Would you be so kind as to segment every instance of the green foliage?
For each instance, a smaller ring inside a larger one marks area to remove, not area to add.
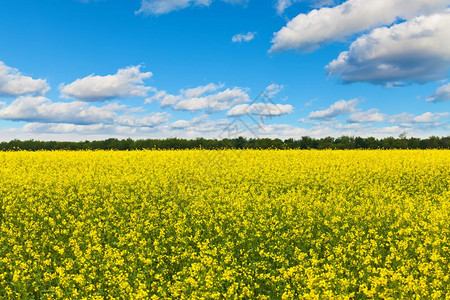
[[[15,140],[0,143],[0,151],[11,151],[26,150],[30,151],[45,150],[129,150],[156,149],[205,149],[209,150],[224,149],[450,149],[450,136],[444,137],[440,137],[432,136],[428,138],[421,139],[412,137],[407,139],[405,135],[400,135],[399,138],[390,137],[379,139],[372,137],[364,138],[360,137],[342,136],[337,138],[327,137],[317,139],[305,136],[298,140],[290,139],[283,140],[279,139],[259,138],[248,138],[240,137],[232,139],[211,139],[199,138],[190,140],[177,138],[134,140],[130,138],[121,140],[115,138],[99,141],[65,142],[26,140],[27,141]]]

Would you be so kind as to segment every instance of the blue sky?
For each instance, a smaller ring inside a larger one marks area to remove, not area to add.
[[[450,131],[450,13],[448,0],[419,1],[415,0],[258,0],[100,0],[96,1],[58,0],[16,0],[1,2],[0,10],[0,140],[20,139],[71,140],[101,139],[110,137],[125,138],[205,137],[218,138],[234,136],[296,138],[307,135],[315,137],[348,135],[361,136],[397,136],[402,133],[412,136],[448,135]],[[256,99],[261,92],[266,96]]]

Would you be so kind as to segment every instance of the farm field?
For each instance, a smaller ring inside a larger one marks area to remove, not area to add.
[[[0,299],[398,299],[450,299],[450,150],[365,150],[340,151],[291,150],[149,151],[108,151],[0,152]]]

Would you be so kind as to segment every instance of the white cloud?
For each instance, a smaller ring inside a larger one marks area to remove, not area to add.
[[[194,6],[203,7],[209,7],[214,0],[142,0],[141,7],[136,13],[150,14],[155,15],[160,15],[169,13],[173,11],[179,10]],[[221,0],[224,2],[232,4],[244,4],[248,2],[248,0]]]
[[[295,126],[288,124],[275,124],[265,125],[261,124],[253,129],[256,130],[259,137],[280,138],[299,138],[306,135],[311,136],[316,135],[314,129],[307,129]]]
[[[152,76],[151,72],[142,73],[140,70],[141,66],[133,66],[123,69],[119,69],[117,73],[113,75],[100,76],[92,75],[79,79],[67,85],[61,85],[61,98],[74,98],[83,101],[91,102],[98,101],[102,101],[120,98],[139,97],[146,97],[148,93],[153,88],[145,86],[144,81]]]
[[[286,9],[292,5],[297,2],[299,2],[302,0],[278,0],[276,5],[276,9],[278,14],[282,14]]]
[[[33,79],[32,77],[26,76],[20,73],[17,69],[7,66],[4,62],[0,61],[0,96],[10,96],[39,95],[43,95],[50,90],[46,80],[42,79]]]
[[[244,103],[250,101],[250,99],[246,91],[240,88],[229,88],[223,91],[213,94],[202,97],[197,97],[184,99],[175,104],[173,107],[174,110],[178,110],[195,111],[204,110],[209,113],[226,110],[233,106],[237,104]]]
[[[167,92],[162,90],[157,92],[152,96],[144,101],[149,104],[155,101],[160,103],[161,108],[166,108],[171,106],[182,100],[190,99],[193,98],[197,98],[207,93],[211,93],[223,88],[225,84],[217,84],[211,83],[204,86],[200,86],[193,88],[185,89],[181,89],[179,94],[177,95],[168,94]]]
[[[275,96],[284,89],[284,86],[273,83],[266,87],[265,92],[271,98]]]
[[[327,120],[331,119],[340,115],[348,114],[354,112],[358,101],[357,99],[347,100],[342,100],[338,101],[333,104],[328,108],[326,110],[314,111],[309,114],[308,118],[313,119],[323,119]]]
[[[213,133],[218,134],[225,130],[226,126],[230,125],[230,121],[225,119],[214,120],[210,120],[207,115],[201,115],[203,116],[196,117],[191,120],[178,120],[170,124],[170,128],[176,131],[181,131],[186,133],[190,136],[196,135],[200,134],[200,136],[205,133]]]
[[[96,124],[84,125],[60,123],[29,123],[19,129],[12,129],[4,133],[6,137],[11,136],[15,138],[25,139],[54,140],[74,141],[95,140],[102,140],[110,138],[117,138],[121,139],[131,137],[138,139],[165,137],[159,133],[164,130],[162,127],[136,127],[122,126],[114,124]]]
[[[182,95],[173,95],[169,94],[165,91],[158,91],[153,96],[146,99],[145,101],[148,105],[149,104],[155,101],[156,101],[160,103],[161,108],[166,108],[171,106],[183,99]]]
[[[248,42],[254,39],[256,34],[255,32],[249,32],[245,34],[237,34],[232,37],[232,42],[237,43]]]
[[[282,14],[288,8],[296,3],[303,2],[308,2],[314,7],[320,7],[327,6],[335,4],[335,0],[278,0],[276,4],[276,9],[278,14]]]
[[[370,109],[370,110],[363,112],[358,112],[353,114],[349,116],[348,121],[348,122],[353,123],[363,123],[378,122],[382,122],[385,120],[386,116],[385,114],[379,113],[377,109]]]
[[[171,127],[177,129],[183,129],[188,127],[192,125],[191,121],[185,120],[177,120],[171,124]]]
[[[270,52],[274,52],[295,49],[308,51],[316,49],[322,44],[341,40],[354,34],[383,25],[389,25],[399,18],[405,19],[409,19],[419,15],[428,14],[445,10],[448,4],[448,0],[430,0],[426,1],[420,0],[349,0],[342,4],[331,8],[327,7],[313,10],[307,14],[300,14],[274,35]]]
[[[402,127],[413,127],[419,124],[427,124],[428,128],[431,125],[441,126],[442,119],[448,119],[450,113],[446,112],[434,113],[426,112],[420,115],[416,115],[409,113],[403,113],[396,115],[394,115],[386,119],[390,123],[396,123]]]
[[[140,9],[137,13],[141,13],[159,15],[186,8],[190,6],[209,6],[213,0],[143,0]]]
[[[450,100],[450,83],[447,84],[442,86],[438,88],[434,94],[428,97],[427,97],[426,101],[431,102],[436,102]]]
[[[261,116],[279,116],[289,114],[293,111],[293,106],[288,104],[284,105],[283,104],[261,103],[255,103],[250,105],[246,104],[237,105],[232,108],[227,112],[227,116],[237,116],[249,114]]]
[[[122,115],[115,118],[114,123],[119,125],[131,127],[152,127],[160,125],[168,122],[170,115],[166,113],[152,113],[144,116],[140,117],[133,115]]]
[[[69,133],[78,133],[87,134],[102,131],[108,131],[107,129],[111,128],[113,125],[98,124],[82,125],[62,123],[29,123],[23,126],[22,131],[29,133],[41,133],[39,134],[46,133],[60,134]]]
[[[404,124],[411,123],[415,115],[410,113],[400,113],[402,114],[394,115],[388,118],[388,122],[391,123],[400,123]]]
[[[343,135],[352,136],[371,137],[382,138],[390,136],[397,136],[406,131],[408,136],[421,137],[428,137],[431,135],[446,136],[450,127],[448,123],[430,124],[415,124],[414,127],[406,128],[397,125],[391,126],[383,126],[370,124],[352,123],[346,123],[344,124],[336,122],[328,123],[321,123],[308,128],[304,128],[287,124],[272,124],[254,128],[259,137],[282,138],[280,139],[291,138],[299,139],[303,136],[308,136],[318,138],[329,136],[335,137],[339,137]]]
[[[114,124],[92,124],[84,125],[60,123],[30,123],[21,128],[15,128],[0,130],[0,140],[8,140],[16,138],[22,139],[57,140],[99,140],[113,137],[120,138],[130,137],[135,138],[165,138],[169,137],[192,138],[202,137],[207,138],[218,138],[235,137],[237,132],[233,132],[231,136],[227,136],[229,126],[233,125],[228,119],[216,120],[209,120],[207,114],[189,120],[179,120],[170,124],[165,123],[151,127],[133,127]],[[408,136],[425,137],[432,135],[446,136],[450,129],[450,123],[440,119],[445,122],[413,123],[407,127],[401,125],[383,126],[379,125],[356,123],[322,122],[308,128],[304,128],[288,124],[265,124],[253,125],[249,123],[251,130],[244,126],[240,128],[239,135],[251,138],[255,137],[286,138],[299,138],[303,136],[320,137],[330,136],[337,137],[344,135],[365,137],[372,136],[379,138],[390,136],[397,136],[406,131]]]
[[[19,97],[9,105],[0,110],[0,119],[16,121],[55,123],[89,124],[106,123],[112,123],[114,119],[117,115],[117,111],[124,110],[126,107],[113,103],[102,107],[90,106],[83,102],[76,101],[67,103],[63,102],[52,102],[48,98],[42,97]]]
[[[329,136],[335,137],[339,137],[343,135],[352,136],[361,136],[363,137],[374,136],[379,138],[388,136],[397,135],[404,131],[404,129],[398,126],[376,127],[369,124],[364,124],[354,123],[350,124],[332,123],[321,123],[310,128],[306,128],[295,126],[288,124],[274,124],[262,126],[261,128],[255,128],[259,137],[282,138],[280,139],[293,138],[298,139],[304,136],[308,136],[316,138],[321,138]]]
[[[245,89],[236,87],[223,90],[224,86],[223,84],[218,85],[212,83],[207,85],[189,89],[182,89],[178,95],[169,94],[165,91],[159,91],[153,96],[147,99],[145,103],[150,103],[157,100],[163,108],[167,107],[171,107],[175,110],[190,111],[204,111],[207,113],[211,113],[230,109],[232,106],[250,101],[250,98]]]
[[[189,138],[195,138],[199,137],[210,138],[217,138],[219,132],[222,132],[230,122],[228,119],[213,120],[209,120],[207,115],[203,115],[189,120],[180,120],[171,124],[161,123],[154,126],[134,126],[122,125],[117,123],[111,124],[89,124],[85,125],[61,123],[40,123],[36,122],[27,124],[21,128],[14,128],[6,130],[0,130],[0,141],[14,139],[12,138],[28,139],[32,138],[42,140],[101,140],[113,137],[118,138],[124,138],[131,137],[135,139],[162,138],[172,137]],[[183,127],[181,121],[185,122]],[[162,116],[164,120],[166,116]]]
[[[423,114],[413,118],[412,121],[416,123],[430,123],[437,122],[442,118],[448,117],[449,115],[450,114],[446,112],[444,113],[435,113],[427,112]]]
[[[410,21],[395,25],[389,28],[385,27],[373,30],[370,34],[364,35],[351,44],[349,51],[342,52],[337,59],[333,60],[327,67],[329,75],[336,75],[345,82],[368,82],[376,84],[388,84],[394,82],[426,82],[446,77],[446,73],[450,66],[450,10],[445,13],[432,15],[426,17],[422,16]]]
[[[211,83],[209,84],[204,86],[200,86],[193,88],[187,89],[183,89],[180,91],[186,98],[190,98],[199,97],[205,94],[205,93],[214,92],[224,87],[224,84],[217,84]]]
[[[139,109],[133,108],[129,108],[124,105],[120,105],[116,103],[111,103],[98,107],[80,101],[68,102],[53,102],[47,98],[43,97],[19,97],[8,106],[3,107],[0,111],[0,119],[15,121],[22,121],[47,124],[52,123],[60,123],[76,125],[90,125],[99,124],[120,126],[133,127],[152,127],[167,123],[170,115],[166,113],[154,113],[143,115],[132,115]]]

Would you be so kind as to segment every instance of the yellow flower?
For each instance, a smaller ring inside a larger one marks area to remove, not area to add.
[[[99,299],[308,299],[400,298],[443,299],[449,297],[450,201],[450,150],[337,151],[293,150],[146,151],[102,151],[4,152],[0,157],[0,298]]]

